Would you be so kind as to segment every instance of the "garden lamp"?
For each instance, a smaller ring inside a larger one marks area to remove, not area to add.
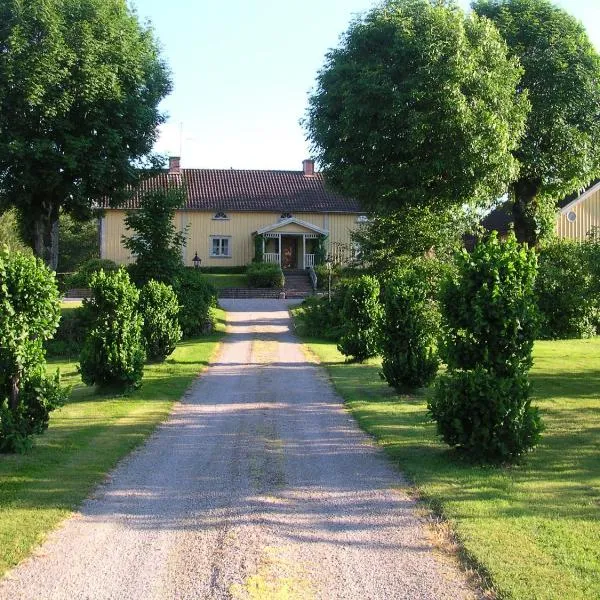
[[[199,269],[201,264],[201,260],[196,252],[194,257],[192,261],[195,269]]]

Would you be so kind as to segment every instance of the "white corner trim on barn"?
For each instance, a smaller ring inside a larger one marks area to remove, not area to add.
[[[576,206],[588,198],[599,190],[600,190],[600,181],[594,185],[586,190],[582,193],[576,198],[565,206],[560,211],[562,215],[566,215],[570,211]]]

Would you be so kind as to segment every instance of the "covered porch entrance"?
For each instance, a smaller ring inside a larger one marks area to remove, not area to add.
[[[272,235],[266,234],[264,241],[264,261],[271,263],[278,264],[284,269],[306,269],[315,265],[315,256],[317,241],[316,237],[309,237],[303,234],[297,235],[284,234],[276,235]]]
[[[263,260],[268,263],[279,264],[284,270],[307,269],[315,266],[315,257],[319,241],[319,237],[328,235],[325,231],[311,224],[292,218],[259,230],[255,233],[263,238]]]

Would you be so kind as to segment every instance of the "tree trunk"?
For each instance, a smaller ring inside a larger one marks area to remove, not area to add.
[[[58,263],[58,220],[59,210],[58,206],[51,203],[41,203],[41,212],[35,220],[33,225],[34,249],[35,254],[45,262],[47,266],[56,272]]]
[[[14,414],[18,408],[20,389],[19,387],[20,383],[20,375],[14,375],[11,379],[10,405],[10,408]]]
[[[536,181],[526,180],[519,180],[513,186],[513,215],[515,234],[519,242],[524,243],[528,243],[530,247],[536,246],[539,240],[538,224],[536,219],[538,206],[537,196],[540,188],[540,183]]]

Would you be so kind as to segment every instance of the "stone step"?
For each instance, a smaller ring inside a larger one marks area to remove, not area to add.
[[[285,277],[297,275],[300,276],[307,276],[308,278],[308,270],[302,269],[284,269],[283,272]]]
[[[284,287],[286,298],[305,298],[313,294],[312,283],[308,271],[300,269],[291,269],[284,271],[285,282]]]
[[[270,288],[223,288],[217,291],[219,298],[238,299],[260,298],[269,299],[280,299],[284,293],[282,290]]]

